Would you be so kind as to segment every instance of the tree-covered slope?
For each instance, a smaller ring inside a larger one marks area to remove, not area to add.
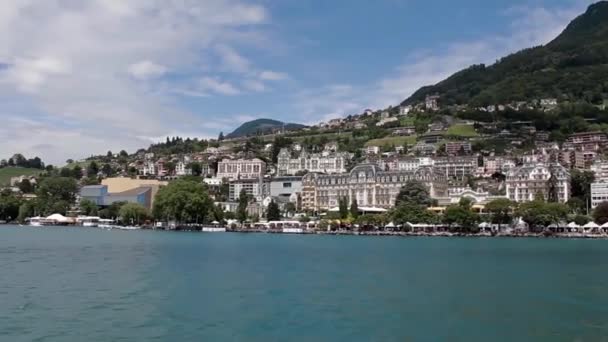
[[[475,65],[456,73],[438,84],[421,88],[402,104],[414,104],[422,102],[427,95],[439,94],[441,105],[466,104],[473,106],[481,106],[519,101],[528,101],[544,98],[557,98],[561,100],[582,100],[593,103],[600,103],[608,97],[608,1],[601,1],[590,6],[586,12],[572,21],[558,37],[546,45],[523,50],[503,58],[491,66]]]
[[[235,138],[258,134],[268,133],[278,129],[294,130],[304,128],[307,126],[297,124],[289,123],[284,123],[280,121],[276,120],[268,119],[258,119],[244,123],[231,133],[226,136],[228,138]]]

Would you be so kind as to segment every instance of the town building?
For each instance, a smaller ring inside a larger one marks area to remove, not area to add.
[[[23,175],[22,176],[12,177],[10,179],[10,185],[11,187],[15,187],[17,186],[25,180],[27,180],[31,183],[30,184],[34,185],[38,182],[37,181],[35,176],[31,176]]]
[[[152,187],[147,186],[143,186],[120,192],[108,192],[108,185],[94,185],[90,186],[83,186],[80,191],[80,200],[88,200],[94,203],[98,206],[103,207],[109,206],[115,203],[123,202],[126,203],[134,203],[139,204],[150,210],[152,206],[153,199],[152,194]]]
[[[111,178],[106,178],[101,181],[101,185],[107,186],[108,192],[111,193],[123,193],[142,187],[151,188],[151,200],[150,204],[153,205],[154,199],[159,189],[164,186],[168,185],[168,181],[161,181],[153,179],[134,179],[127,177],[109,177]]]
[[[501,173],[505,174],[512,168],[516,166],[515,162],[513,160],[502,157],[496,156],[491,157],[484,157],[483,161],[484,165],[484,173],[491,175],[495,173]]]
[[[541,196],[545,199],[549,200],[553,198],[560,203],[566,203],[570,198],[570,173],[563,166],[558,164],[538,163],[534,163],[511,169],[507,174],[506,181],[506,194],[509,199],[516,202],[526,202],[534,200],[537,196]]]
[[[596,182],[608,182],[608,161],[602,160],[597,160],[591,165],[590,170],[594,173]]]
[[[433,155],[437,152],[437,148],[434,144],[426,143],[422,141],[419,142],[415,144],[412,148],[412,152],[421,155],[426,156]]]
[[[451,156],[470,154],[472,151],[472,146],[470,142],[466,141],[456,141],[454,142],[447,142],[445,147],[446,149],[446,153]]]
[[[608,201],[608,182],[604,181],[598,181],[600,182],[595,182],[591,184],[590,188],[591,204],[591,209],[595,209],[600,203]]]
[[[421,167],[426,166],[434,166],[434,159],[427,157],[405,157],[401,158],[397,161],[397,166],[396,170],[401,171],[413,171]]]
[[[233,160],[229,159],[224,159],[218,163],[218,169],[216,177],[221,179],[225,178],[230,180],[245,179],[257,179],[264,176],[266,169],[266,163],[258,158],[254,158],[252,159],[237,159]]]
[[[309,153],[304,150],[301,151],[297,157],[292,157],[291,152],[287,149],[282,149],[279,153],[277,160],[277,176],[296,175],[299,173],[306,172],[335,173],[341,173],[346,171],[347,164],[350,159],[350,154],[346,152],[336,152],[326,151],[322,153]]]
[[[408,181],[413,180],[421,181],[427,186],[432,197],[441,197],[447,194],[447,179],[442,173],[432,167],[423,167],[413,171],[383,171],[375,164],[363,164],[355,167],[351,172],[333,175],[309,174],[304,176],[302,182],[302,209],[307,210],[327,210],[337,207],[340,199],[345,198],[349,204],[356,200],[359,207],[367,207],[388,209],[394,206],[396,198],[400,190]]]
[[[407,116],[411,111],[412,110],[412,106],[410,105],[403,105],[399,107],[399,115],[403,116]]]
[[[428,110],[435,111],[439,110],[439,108],[438,101],[440,97],[437,95],[427,95],[425,99],[425,108]]]
[[[379,154],[380,152],[380,147],[378,146],[372,145],[365,147],[365,154],[371,155],[372,154]]]
[[[390,123],[398,122],[399,120],[398,118],[394,117],[388,117],[381,119],[378,123],[377,121],[376,126],[380,127],[386,125]]]
[[[270,196],[274,198],[277,197],[289,198],[300,193],[302,190],[302,177],[298,176],[287,176],[283,177],[275,177],[270,180],[269,191]]]
[[[268,182],[261,178],[257,179],[242,179],[230,181],[229,186],[229,192],[228,201],[238,201],[241,191],[244,191],[251,198],[260,203],[268,194]]]
[[[408,127],[402,127],[396,128],[392,130],[392,135],[399,136],[410,136],[416,133],[415,127],[411,126],[406,126]]]
[[[189,165],[184,162],[184,161],[180,161],[175,164],[175,175],[178,176],[185,176],[192,175],[192,170],[189,166]]]
[[[572,149],[584,151],[589,151],[591,150],[596,151],[608,146],[608,137],[605,133],[601,132],[586,132],[582,133],[577,133],[569,136],[563,146],[564,149]]]
[[[475,156],[462,156],[460,157],[440,157],[434,158],[434,166],[443,173],[445,174],[447,178],[454,179],[462,179],[475,173],[478,166],[478,158]]]

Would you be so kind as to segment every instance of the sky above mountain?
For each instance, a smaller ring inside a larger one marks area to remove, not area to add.
[[[421,86],[435,83],[464,67],[476,63],[490,63],[510,52],[548,42],[593,1],[581,0],[463,0],[459,1],[379,0],[306,0],[257,1],[241,0],[3,0],[0,15],[0,137],[0,157],[8,157],[17,151],[31,157],[38,155],[48,163],[61,164],[67,159],[126,149],[131,152],[167,136],[216,137],[220,131],[229,132],[245,121],[261,117],[308,124],[357,113],[367,108],[381,108],[399,103]]]

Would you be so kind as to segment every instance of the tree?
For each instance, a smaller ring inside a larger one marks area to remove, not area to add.
[[[41,213],[50,214],[55,213],[53,212],[65,213],[74,202],[78,191],[78,186],[76,182],[73,178],[61,177],[48,177],[42,179],[36,192],[40,211]]]
[[[359,218],[359,213],[358,204],[356,199],[353,199],[350,208],[350,215],[351,215],[353,219],[357,219],[358,216]]]
[[[198,162],[194,162],[189,165],[189,166],[192,172],[192,175],[197,176],[201,176],[202,174],[202,165]]]
[[[95,161],[91,161],[88,166],[87,169],[87,175],[90,176],[95,176],[99,173],[99,169],[98,165]]]
[[[281,219],[281,215],[280,210],[278,204],[273,201],[275,200],[272,200],[269,204],[268,206],[266,215],[267,221],[278,221]]]
[[[4,191],[0,192],[0,220],[11,221],[17,219],[19,215],[20,206],[22,205],[22,201],[10,191]]]
[[[447,207],[445,212],[443,218],[444,223],[451,225],[456,224],[461,226],[461,227],[470,231],[476,231],[477,226],[476,225],[479,220],[479,215],[471,211],[470,208],[465,205],[452,205]]]
[[[98,215],[98,209],[97,205],[93,202],[87,199],[82,199],[80,202],[80,211],[83,215],[90,216],[94,216]]]
[[[220,142],[224,140],[224,136],[223,132],[220,132],[218,136],[218,141],[220,141]]]
[[[596,223],[600,225],[604,224],[604,223],[608,222],[608,202],[602,202],[594,209],[593,214],[593,218]]]
[[[139,225],[147,220],[149,216],[148,210],[140,204],[136,203],[128,203],[123,205],[120,209],[120,216],[123,223]]]
[[[206,222],[210,209],[214,205],[209,197],[206,188],[201,183],[186,179],[180,179],[171,182],[166,186],[161,188],[158,192],[155,199],[153,211],[153,216],[159,220],[173,220],[179,223],[193,223]]]
[[[74,160],[72,159],[67,159],[66,162],[66,164],[70,164],[74,163]]]
[[[585,212],[586,210],[586,205],[583,199],[578,197],[571,197],[566,204],[570,208],[570,212],[573,214],[580,214]]]
[[[516,212],[516,214],[520,217],[533,228],[543,227],[544,228],[552,224],[556,224],[566,220],[568,215],[569,209],[565,204],[555,203],[546,203],[540,200],[533,201],[520,204]]]
[[[396,199],[396,205],[400,205],[402,203],[414,203],[420,205],[428,206],[432,204],[432,200],[429,194],[428,188],[422,182],[414,180],[410,180],[402,187]]]
[[[247,206],[248,208],[249,201],[249,197],[244,189],[242,189],[239,195],[238,205],[237,210],[236,217],[237,215],[237,220],[242,223],[246,221],[247,221],[248,217]]]
[[[485,209],[490,215],[492,223],[501,225],[502,224],[509,224],[513,218],[512,214],[515,207],[515,203],[505,198],[500,198],[492,201],[486,204]]]
[[[345,198],[340,198],[339,201],[339,209],[340,217],[341,219],[345,219],[347,218],[349,213],[348,206],[348,200]]]
[[[113,155],[112,151],[108,151],[106,155],[108,158],[112,158],[113,156]]]
[[[585,202],[584,208],[588,205],[590,200],[590,186],[595,180],[595,174],[591,171],[581,171],[576,169],[571,171],[571,186],[572,198],[578,198]]]
[[[402,202],[394,208],[390,214],[390,217],[396,225],[403,225],[409,222],[415,224],[422,223],[431,224],[437,222],[437,215],[433,212],[429,211],[425,206],[421,205],[411,202]]]
[[[104,219],[115,219],[119,217],[120,215],[120,210],[122,206],[126,204],[126,202],[116,201],[118,202],[113,202],[112,204],[105,208],[101,210],[99,210],[99,216]]]
[[[121,150],[119,154],[121,156],[119,157],[124,157],[124,158],[128,157],[128,153],[124,150]]]
[[[80,165],[76,165],[71,171],[71,174],[68,176],[66,177],[72,177],[78,180],[79,180],[83,177],[83,173],[82,168]]]
[[[34,188],[29,179],[26,178],[18,184],[19,191],[20,190],[22,193],[27,194],[32,193],[34,190]]]
[[[107,163],[105,163],[102,167],[102,172],[104,175],[109,177],[110,176],[114,173],[113,172],[111,165]]]
[[[285,204],[284,209],[284,211],[288,217],[296,213],[296,207],[295,203],[291,202],[289,202]]]
[[[164,166],[167,171],[167,174],[172,175],[175,173],[176,168],[176,164],[173,162],[166,162]]]
[[[275,136],[275,138],[272,145],[272,152],[271,150],[272,158],[272,162],[276,164],[277,163],[277,159],[281,149],[291,146],[293,143],[292,139],[280,136]]]

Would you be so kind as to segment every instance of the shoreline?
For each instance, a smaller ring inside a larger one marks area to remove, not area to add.
[[[608,239],[608,234],[574,233],[533,233],[529,232],[513,233],[477,233],[479,234],[465,233],[435,232],[406,232],[384,231],[349,231],[345,230],[331,231],[318,231],[284,232],[280,230],[242,229],[227,229],[223,232],[206,232],[196,229],[160,229],[150,226],[143,226],[139,229],[132,229],[138,231],[194,232],[207,234],[230,233],[253,234],[274,234],[297,235],[318,235],[341,236],[389,237],[425,237],[448,238],[544,238],[549,239],[553,238],[560,239]],[[43,228],[85,228],[107,230],[111,230],[130,231],[123,229],[115,228],[109,229],[105,228],[77,226],[72,225],[64,226],[36,226],[13,224],[0,224],[0,227],[5,226],[18,227],[22,228],[26,227]]]

